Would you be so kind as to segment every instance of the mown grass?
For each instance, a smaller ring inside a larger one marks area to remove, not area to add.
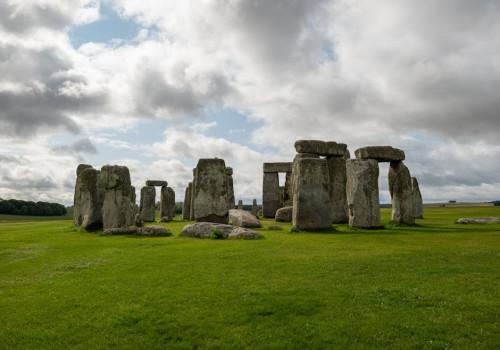
[[[391,210],[382,210],[382,228],[369,230],[354,229],[344,225],[336,225],[329,231],[290,233],[291,225],[264,219],[261,232],[266,238],[254,241],[228,240],[201,240],[178,237],[179,232],[187,222],[179,219],[163,224],[175,234],[171,237],[103,236],[73,228],[72,221],[0,222],[0,348],[172,348],[176,349],[207,348],[315,349],[336,348],[492,349],[500,347],[499,325],[500,317],[500,224],[460,225],[454,223],[459,217],[500,216],[500,207],[482,208],[426,208],[423,219],[414,227],[387,227]]]

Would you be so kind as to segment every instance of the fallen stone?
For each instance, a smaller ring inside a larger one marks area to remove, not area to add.
[[[258,228],[262,226],[260,222],[256,217],[249,212],[242,210],[232,209],[230,210],[229,211],[229,223],[236,226],[247,227],[254,227]]]
[[[423,219],[423,202],[422,197],[417,179],[414,177],[411,178],[412,194],[412,201],[413,215],[415,219]]]
[[[141,188],[141,194],[139,210],[141,217],[144,222],[155,222],[155,209],[156,191],[155,187],[151,186],[145,186]]]
[[[102,209],[103,223],[103,229],[116,228],[123,228],[128,226],[130,216],[129,212],[131,209],[130,202],[131,204],[130,195],[131,186],[129,169],[125,166],[111,165],[106,165],[101,168],[100,177],[101,186],[105,189]]]
[[[172,220],[171,218],[167,216],[164,216],[159,219],[161,220],[158,220],[158,223],[167,222],[173,221]]]
[[[325,159],[304,158],[298,160],[293,170],[295,173],[292,221],[295,228],[305,230],[326,229],[332,227],[332,212],[328,188],[329,179],[327,163]]]
[[[138,228],[136,234],[140,235],[151,236],[170,236],[173,234],[167,230],[164,226],[145,226],[143,227]]]
[[[114,228],[104,229],[103,232],[104,235],[132,235],[136,234],[138,229],[136,228],[132,228],[125,227],[121,228]]]
[[[266,173],[287,172],[291,172],[292,170],[292,163],[290,162],[276,162],[274,163],[263,163],[263,172]]]
[[[142,227],[144,224],[144,223],[141,218],[139,213],[138,212],[135,216],[134,220],[134,224],[138,227]]]
[[[254,239],[260,238],[262,237],[258,232],[245,228],[222,224],[207,222],[198,222],[198,223],[187,225],[181,230],[180,236],[184,237],[199,238],[213,238],[224,239],[231,238]]]
[[[412,197],[412,189],[410,172],[409,171],[402,161],[390,163],[388,178],[389,182],[389,189],[391,197],[392,209],[392,220],[405,225],[413,225],[415,222]]]
[[[500,223],[500,218],[496,217],[479,217],[477,218],[461,218],[457,220],[457,223],[462,224],[483,224]]]
[[[378,161],[371,159],[348,159],[346,162],[346,172],[347,176],[346,189],[347,199],[349,214],[349,225],[355,227],[367,228],[368,227],[378,227],[380,224],[380,211],[378,181],[379,170]]]
[[[292,214],[293,208],[292,206],[289,206],[285,207],[278,209],[276,213],[275,220],[279,222],[292,222]]]
[[[168,186],[168,182],[167,181],[159,180],[147,180],[146,182],[146,186],[155,186],[164,187]]]
[[[376,160],[380,162],[394,162],[401,161],[405,159],[405,155],[404,151],[390,146],[370,146],[366,147],[360,148],[355,151],[355,155],[357,159],[372,159]]]
[[[295,148],[298,153],[307,153],[314,154],[322,156],[335,156],[340,157],[344,156],[346,148],[347,148],[346,144],[338,143],[331,141],[327,142],[318,140],[299,140],[295,142]]]

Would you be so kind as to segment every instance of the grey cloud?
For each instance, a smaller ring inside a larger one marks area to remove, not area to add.
[[[54,152],[58,152],[76,154],[97,154],[98,152],[96,148],[88,138],[82,138],[69,145],[56,145],[50,149]]]
[[[5,176],[1,178],[2,182],[2,187],[10,189],[19,190],[24,190],[29,189],[41,191],[54,189],[58,188],[57,184],[52,180],[48,177],[40,178],[26,178],[28,177],[13,178],[9,176]]]

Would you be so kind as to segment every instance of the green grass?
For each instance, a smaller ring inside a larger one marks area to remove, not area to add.
[[[425,219],[412,228],[405,226],[364,230],[336,224],[330,231],[290,233],[291,225],[262,219],[264,239],[252,241],[234,240],[202,240],[178,237],[179,232],[187,222],[179,219],[163,224],[175,234],[171,237],[104,236],[74,228],[71,221],[0,222],[0,348],[71,348],[82,349],[114,347],[136,349],[161,348],[187,349],[198,348],[324,349],[328,348],[377,349],[500,349],[500,224],[478,225],[454,224],[459,217],[500,216],[500,208],[425,208]],[[382,224],[387,227],[391,211],[384,209],[382,213]],[[282,229],[268,229],[274,225]]]

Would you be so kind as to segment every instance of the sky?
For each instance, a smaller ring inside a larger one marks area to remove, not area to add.
[[[234,169],[235,198],[249,204],[253,198],[262,198],[262,162],[291,162],[295,154],[294,141],[304,138],[346,143],[353,157],[357,147],[390,145],[404,150],[410,174],[418,179],[424,202],[461,201],[492,201],[500,198],[500,0],[443,0],[425,1],[403,0],[189,0],[0,0],[0,197],[72,204],[77,164],[84,163],[98,168],[108,163],[128,166],[138,194],[147,179],[167,180],[180,202],[198,159],[218,157]],[[388,164],[380,163],[380,202],[390,203],[387,181]]]

